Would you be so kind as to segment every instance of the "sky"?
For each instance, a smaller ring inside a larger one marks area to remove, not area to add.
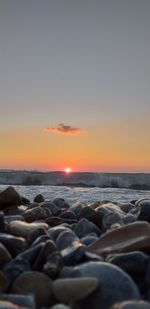
[[[67,167],[71,167],[73,171],[122,172],[150,172],[150,0],[25,0],[0,0],[0,168],[25,169],[34,169],[47,171],[54,170],[63,170]]]

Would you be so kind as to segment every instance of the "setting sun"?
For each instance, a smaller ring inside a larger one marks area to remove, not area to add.
[[[70,167],[67,167],[67,169],[66,167],[64,171],[66,171],[64,172],[68,174],[71,173],[72,169]]]

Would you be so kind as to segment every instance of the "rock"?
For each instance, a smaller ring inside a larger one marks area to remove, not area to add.
[[[85,236],[90,233],[94,232],[97,236],[100,236],[101,235],[101,231],[100,230],[96,225],[86,219],[86,218],[82,218],[77,224],[74,229],[74,233],[80,238],[81,238]]]
[[[55,227],[49,228],[47,232],[50,237],[55,241],[56,241],[56,240],[59,235],[60,234],[65,231],[71,230],[70,228],[66,227],[63,225],[59,225]]]
[[[26,210],[23,215],[26,221],[28,222],[32,222],[38,220],[43,220],[50,216],[52,216],[52,211],[50,209],[39,206],[38,206],[36,207],[35,207],[31,209]]]
[[[2,271],[0,271],[0,293],[3,292],[7,291],[8,287],[9,287],[9,283],[10,283],[8,279]]]
[[[103,230],[105,231],[111,228],[111,226],[115,224],[119,224],[119,226],[123,225],[123,221],[121,216],[120,213],[114,212],[111,212],[107,213],[107,214],[103,216],[102,225]]]
[[[91,208],[86,206],[87,207],[82,208],[78,216],[79,219],[85,218],[89,221],[93,223],[99,228],[101,229],[102,220],[103,216],[104,215],[99,212],[96,212],[95,210]]]
[[[123,217],[123,222],[124,224],[128,224],[131,223],[136,222],[137,218],[136,215],[129,213],[127,214]]]
[[[5,208],[4,213],[6,214],[4,215],[11,216],[18,215],[22,215],[23,212],[22,209],[19,208],[19,206],[13,206]]]
[[[35,303],[35,301],[33,295],[24,295],[8,294],[1,294],[0,296],[0,300],[8,301],[12,302],[17,305],[20,306],[24,307],[22,308],[34,309],[36,308]]]
[[[50,278],[54,279],[58,275],[61,270],[63,266],[63,261],[62,257],[59,252],[60,251],[57,251],[53,253],[49,256],[48,257],[46,262],[43,266],[43,272],[49,276]]]
[[[62,208],[66,208],[66,209],[70,208],[70,205],[62,198],[55,198],[53,201],[53,202],[57,207]]]
[[[13,303],[9,301],[0,301],[0,309],[26,309],[28,308],[24,308],[20,307]]]
[[[138,219],[140,221],[148,221],[146,222],[150,223],[150,199],[145,200],[147,199],[139,201],[136,204],[138,208],[137,220]]]
[[[99,254],[103,256],[107,256],[109,254],[115,253],[128,252],[140,250],[141,251],[150,249],[150,226],[148,223],[144,222],[136,222],[134,223],[128,224],[117,229],[113,230],[110,231],[101,236],[99,240],[98,240],[94,243],[92,245],[88,246],[88,250],[94,253]]]
[[[83,299],[89,295],[97,288],[98,284],[98,280],[96,278],[88,277],[90,278],[85,277],[87,278],[77,278],[61,279],[55,280],[53,283],[53,291],[56,298],[57,299],[62,302],[66,304],[67,304],[79,301],[79,300]]]
[[[2,233],[0,233],[0,241],[7,249],[13,257],[25,250],[27,246],[27,244],[24,238],[20,237],[16,237],[8,234]]]
[[[5,232],[5,227],[4,214],[1,210],[0,212],[0,233],[3,232],[1,233]]]
[[[81,243],[79,239],[70,229],[67,230],[63,232],[57,237],[56,244],[63,258],[66,265],[73,265],[80,261],[84,254],[85,250],[85,246]]]
[[[4,268],[3,269],[4,273],[11,283],[19,276],[23,273],[28,272],[26,271],[30,271],[30,266],[28,261],[27,260],[20,257],[17,257],[13,259],[13,260],[6,264]]]
[[[90,234],[88,234],[88,235],[82,238],[81,237],[81,242],[85,245],[87,246],[91,244],[97,240],[98,238],[96,234],[94,233]],[[94,234],[96,235],[91,235]]]
[[[40,194],[36,195],[36,197],[34,198],[34,202],[37,203],[41,203],[45,201],[45,200],[42,194]]]
[[[117,304],[115,304],[110,308],[113,309],[150,309],[150,303],[145,301],[139,300],[141,301],[127,301],[121,302]]]
[[[21,205],[26,205],[24,206],[29,205],[30,205],[30,200],[25,197],[21,196]]]
[[[48,201],[40,204],[41,207],[46,208],[50,210],[52,215],[55,216],[59,215],[61,212],[60,208],[53,203],[54,202]]]
[[[34,229],[36,230],[32,230],[28,233],[27,237],[27,241],[30,245],[31,244],[37,239],[41,236],[47,236],[46,231],[44,228],[39,227],[39,228]]]
[[[72,211],[77,215],[79,215],[80,211],[85,207],[87,207],[87,205],[83,202],[78,202],[74,203],[74,204],[70,206],[69,210]]]
[[[80,265],[73,268],[72,273],[72,277],[95,277],[98,281],[98,288],[89,296],[82,301],[80,301],[80,304],[83,309],[97,309],[101,308],[110,309],[110,306],[117,302],[122,301],[128,299],[132,300],[136,300],[140,298],[140,295],[138,289],[131,278],[122,270],[116,266],[109,264],[105,262],[88,262]]]
[[[37,229],[41,228],[45,230],[47,230],[49,226],[46,223],[42,222],[35,222],[29,223],[21,221],[14,221],[10,222],[10,230],[11,234],[12,234],[16,236],[27,238],[29,234],[30,233],[36,230]]]
[[[146,284],[149,290],[150,290],[150,257],[149,259],[146,270]]]
[[[4,210],[5,209],[9,207],[16,206],[22,205],[21,204],[21,198],[17,191],[12,187],[10,186],[8,187],[4,190],[5,191],[0,192],[0,209]]]
[[[40,253],[40,252],[42,249],[44,245],[44,243],[40,243],[35,246],[32,246],[27,249],[17,256],[17,258],[20,258],[24,260],[28,261],[31,266],[34,264]]]
[[[12,293],[23,294],[33,294],[35,297],[35,301],[36,299],[37,306],[44,306],[48,307],[51,305],[52,289],[52,282],[48,276],[40,272],[35,272],[31,271],[20,275],[15,281],[12,286],[11,291]]]
[[[0,243],[0,267],[4,266],[4,264],[8,263],[12,258],[11,254],[10,253],[2,243]]]
[[[134,205],[131,203],[123,203],[119,205],[121,210],[125,212],[126,213],[127,213],[131,210],[136,208],[135,205]]]
[[[6,214],[4,218],[5,222],[5,223],[9,223],[13,221],[24,221],[24,217],[21,215],[12,215],[8,216]]]
[[[55,243],[51,240],[47,240],[47,241],[43,243],[39,243],[39,244],[31,248],[33,248],[33,249],[39,246],[41,246],[40,250],[37,255],[36,258],[35,260],[34,258],[34,262],[33,269],[36,270],[42,270],[43,266],[47,261],[51,255],[52,254],[57,251],[57,249]]]
[[[74,212],[73,212],[69,210],[62,212],[59,217],[61,218],[68,219],[77,219],[77,218]]]
[[[74,309],[72,307],[62,304],[57,304],[53,306],[52,305],[51,309]]]
[[[143,295],[144,292],[145,294],[146,289],[145,276],[148,260],[148,256],[142,252],[140,251],[133,251],[133,252],[118,254],[116,254],[107,258],[107,262],[111,263],[119,267],[128,273],[136,283]],[[140,268],[139,266],[140,264]],[[141,279],[142,277],[142,281]]]

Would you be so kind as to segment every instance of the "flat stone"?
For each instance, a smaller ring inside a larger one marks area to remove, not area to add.
[[[116,266],[109,264],[105,262],[88,262],[75,267],[72,270],[72,278],[79,277],[95,277],[98,281],[98,286],[96,290],[90,295],[83,300],[79,302],[82,309],[92,309],[90,308],[97,309],[102,308],[109,309],[114,303],[128,299],[133,300],[137,300],[141,297],[137,287],[131,278],[126,273]]]
[[[103,256],[107,256],[109,254],[115,253],[128,252],[140,250],[140,251],[144,250],[149,250],[150,248],[150,226],[148,223],[144,222],[136,222],[134,223],[128,224],[117,229],[112,230],[107,232],[103,235],[94,243],[89,246],[88,245],[88,250],[94,253],[99,254]]]
[[[0,266],[3,266],[4,264],[9,262],[12,258],[11,254],[10,253],[5,246],[1,243],[0,244]]]
[[[52,282],[48,276],[40,272],[35,272],[31,271],[23,274],[18,277],[13,284],[11,290],[12,293],[23,294],[33,294],[35,297],[36,302],[38,306],[44,306],[48,307],[51,305],[52,291]]]
[[[126,301],[116,304],[115,304],[110,308],[113,309],[150,309],[150,303],[145,301],[140,300],[138,301]]]
[[[94,232],[97,236],[100,236],[101,235],[101,231],[100,230],[96,225],[86,219],[86,218],[82,218],[77,224],[74,229],[74,233],[80,238],[81,238],[85,236],[90,233]]]
[[[64,200],[66,199],[60,198],[55,198],[53,201],[53,202],[57,207],[61,208],[65,208],[66,209],[70,208],[70,205]]]
[[[13,187],[9,186],[10,187],[7,187],[4,191],[0,192],[0,209],[3,210],[9,207],[21,205],[21,198],[19,194]]]
[[[33,295],[25,295],[9,294],[0,294],[0,300],[8,301],[12,302],[17,305],[20,306],[25,307],[29,309],[34,309],[36,308],[35,303],[35,301]]]
[[[0,271],[0,292],[4,292],[7,291],[8,287],[9,287],[9,283],[10,283],[8,279],[2,271]]]
[[[8,234],[2,233],[0,233],[0,241],[7,249],[13,257],[25,250],[27,246],[27,244],[24,238],[20,237],[13,236]]]
[[[39,206],[35,207],[31,209],[26,210],[23,215],[26,221],[28,222],[32,222],[38,220],[43,220],[50,216],[52,216],[52,211],[48,208],[43,207]]]
[[[85,277],[87,278],[77,278],[61,279],[55,280],[53,283],[53,291],[56,298],[57,299],[62,302],[66,304],[67,304],[79,301],[79,300],[83,299],[89,295],[97,288],[98,284],[98,280],[95,278],[89,278]]]
[[[7,263],[3,269],[4,273],[11,283],[18,277],[23,273],[28,272],[26,271],[30,271],[30,265],[28,261],[28,260],[25,259],[17,256],[17,257],[12,260],[8,263]]]
[[[35,196],[34,201],[36,203],[41,203],[45,201],[45,200],[42,194],[39,194]]]
[[[11,234],[15,235],[16,236],[27,238],[29,233],[35,231],[37,229],[41,228],[47,230],[49,228],[48,224],[47,224],[44,222],[35,222],[29,223],[21,221],[13,221],[11,222],[10,223],[10,230]]]
[[[123,222],[122,217],[119,212],[110,212],[105,215],[104,216],[102,222],[102,226],[103,230],[107,230],[111,228],[111,226],[115,224],[119,224],[119,226],[123,225]]]

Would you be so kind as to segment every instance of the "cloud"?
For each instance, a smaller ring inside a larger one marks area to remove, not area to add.
[[[67,125],[60,123],[62,124],[58,124],[57,126],[52,127],[48,127],[44,129],[45,131],[54,133],[58,134],[71,135],[81,135],[85,133],[85,131],[79,128],[73,127],[69,125]]]

